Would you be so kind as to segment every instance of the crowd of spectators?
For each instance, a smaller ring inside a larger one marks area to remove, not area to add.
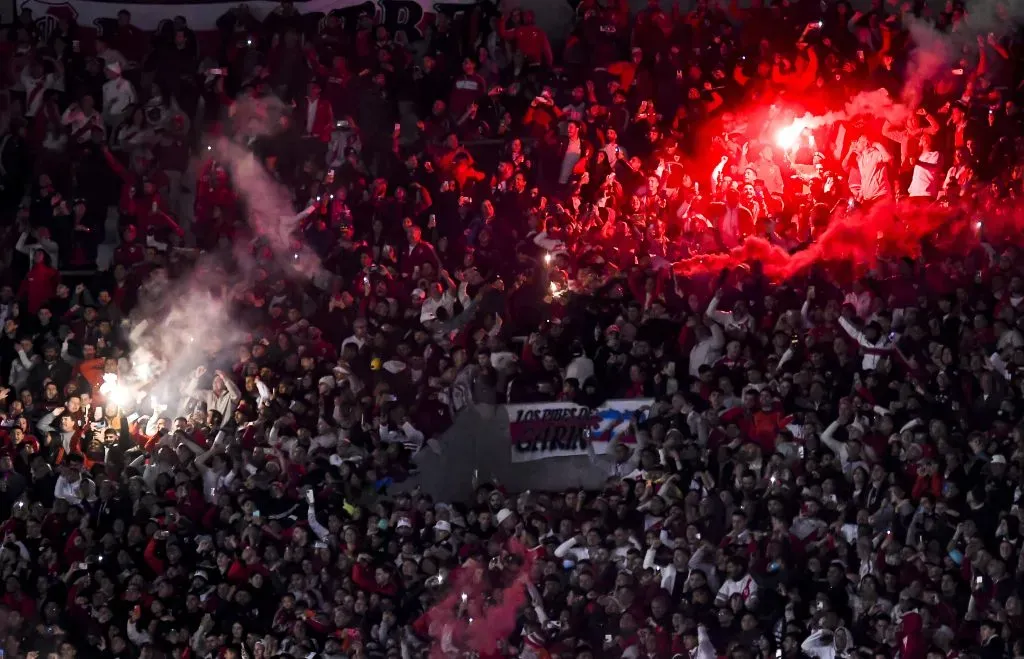
[[[289,1],[260,21],[243,6],[221,17],[210,40],[177,17],[149,35],[123,9],[95,40],[65,17],[47,34],[24,12],[1,41],[0,206],[4,274],[0,286],[0,571],[0,646],[4,659],[382,658],[451,655],[733,659],[1018,659],[1024,656],[1022,471],[1024,455],[1024,264],[1013,234],[991,233],[985,224],[1013,210],[1022,191],[1024,43],[1012,1],[992,7],[999,31],[972,33],[971,6],[882,2],[856,12],[846,0],[754,2],[747,8],[698,0],[693,9],[664,11],[655,0],[632,14],[624,0],[579,0],[569,39],[554,44],[530,12],[482,3],[438,16],[424,33],[330,15],[312,23]],[[609,398],[651,399],[628,436],[591,459],[609,475],[601,491],[514,492],[499,483],[467,482],[465,501],[444,502],[395,487],[415,473],[420,452],[444,452],[444,432],[466,404],[568,401],[592,407]],[[962,209],[974,229],[953,251],[937,243],[861,265],[836,254],[781,281],[755,262],[717,271],[674,267],[757,240],[797,254],[835,223],[895,205],[902,209]],[[132,331],[161,323],[182,300],[213,300],[244,326],[244,338],[189,337],[207,349],[166,399],[112,400],[109,376],[140,377]],[[269,252],[231,171],[207,153],[214,140],[232,140],[255,153],[298,215],[294,244],[313,250],[327,275],[311,278]],[[907,112],[853,114],[778,142],[779,129],[881,88],[898,100],[920,65],[910,25],[957,45],[950,67],[915,85]],[[495,621],[529,583],[511,626]]]

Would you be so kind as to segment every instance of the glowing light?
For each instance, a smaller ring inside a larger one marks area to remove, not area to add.
[[[135,365],[134,374],[138,380],[146,381],[150,379],[152,375],[152,368],[150,362],[143,361]]]
[[[464,603],[465,602],[467,601],[468,597],[467,593],[463,592],[462,594],[461,592],[461,599]]]
[[[550,253],[546,254],[545,254],[544,258],[545,264],[550,264],[552,259],[552,257]]]
[[[560,289],[556,283],[552,282],[550,284],[550,292],[553,297],[558,297],[564,294],[565,291]]]
[[[792,150],[798,145],[802,131],[806,128],[806,122],[802,120],[797,119],[787,126],[780,129],[776,132],[775,139],[777,145],[781,148],[787,151]]]
[[[100,387],[100,392],[109,401],[118,407],[122,407],[128,404],[131,400],[131,396],[129,391],[119,384],[117,374],[108,373],[103,375],[103,382]]]

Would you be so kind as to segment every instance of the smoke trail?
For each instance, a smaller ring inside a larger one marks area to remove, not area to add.
[[[911,110],[907,105],[895,102],[884,88],[875,90],[860,92],[852,97],[847,101],[843,110],[830,112],[820,115],[806,114],[794,120],[792,125],[813,130],[830,124],[862,118],[873,118],[885,120],[897,125],[904,123],[911,115]]]
[[[246,204],[248,212],[248,223],[258,243],[268,248],[278,264],[283,269],[311,279],[323,273],[323,268],[319,257],[312,249],[296,238],[296,232],[304,215],[295,213],[290,195],[283,185],[274,179],[251,151],[224,138],[220,138],[213,145],[217,159],[230,173],[235,190]]]

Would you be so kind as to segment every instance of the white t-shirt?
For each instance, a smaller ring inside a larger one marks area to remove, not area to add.
[[[922,152],[918,158],[918,162],[914,165],[912,180],[908,189],[908,196],[913,197],[928,197],[933,198],[937,196],[939,189],[939,173],[938,168],[941,158],[940,152],[935,151]],[[922,163],[931,166],[927,168],[918,163]]]
[[[420,323],[437,319],[437,310],[442,307],[446,309],[450,318],[454,310],[455,299],[450,291],[445,291],[440,298],[427,297],[424,301],[421,308]]]
[[[114,116],[123,115],[127,108],[136,101],[136,94],[130,82],[120,77],[109,79],[103,86],[103,105],[105,113]]]
[[[717,593],[716,599],[728,601],[733,594],[740,594],[744,602],[748,602],[752,597],[756,597],[758,588],[756,583],[750,574],[746,574],[739,581],[729,579],[724,582]]]
[[[890,160],[890,156],[880,148],[873,146],[861,152],[858,159],[858,167],[861,178],[861,196],[864,201],[872,201],[890,195],[891,189],[885,164]]]
[[[566,151],[562,162],[559,179],[559,184],[566,184],[571,176],[574,168],[582,156],[582,142],[579,138],[575,140],[569,140]]]

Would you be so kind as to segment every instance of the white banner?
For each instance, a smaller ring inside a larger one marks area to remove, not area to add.
[[[243,3],[210,1],[189,2],[171,0],[167,2],[111,2],[99,0],[18,0],[18,7],[31,9],[42,33],[47,36],[61,16],[73,19],[83,28],[93,28],[102,33],[106,26],[115,24],[118,10],[125,9],[130,11],[133,25],[142,30],[151,31],[158,29],[162,23],[183,15],[191,29],[200,32],[216,30],[216,19]],[[439,12],[452,14],[477,4],[477,0],[296,0],[295,6],[301,14],[315,14],[338,13],[342,18],[354,20],[362,13],[368,12],[394,32],[399,29],[411,32],[410,37],[422,36],[426,18]],[[254,17],[262,20],[280,4],[276,1],[256,0],[245,3]]]
[[[587,455],[587,442],[593,443],[594,453],[599,455],[606,453],[612,438],[628,444],[635,443],[635,438],[630,430],[630,421],[639,416],[641,420],[646,418],[653,399],[631,399],[627,400],[609,400],[599,407],[593,409],[566,402],[507,405],[512,462],[525,462],[555,457]]]

